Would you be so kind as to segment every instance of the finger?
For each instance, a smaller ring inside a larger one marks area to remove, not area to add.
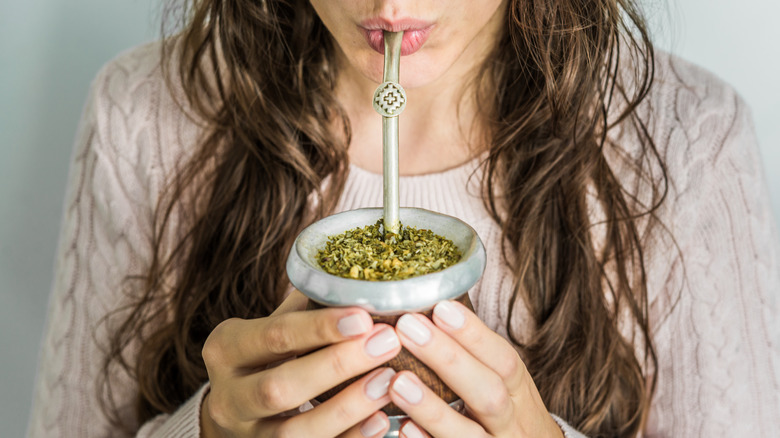
[[[433,316],[433,322],[476,358],[481,359],[484,364],[498,374],[503,380],[512,395],[521,392],[529,377],[527,370],[514,347],[505,339],[485,325],[474,313],[458,302],[450,301],[442,301],[434,307]]]
[[[401,438],[426,438],[431,437],[426,432],[412,421],[408,421],[400,428],[399,434]]]
[[[392,327],[385,325],[377,325],[369,336],[329,346],[305,356],[300,357],[260,373],[250,375],[241,385],[247,388],[242,391],[234,392],[235,408],[242,420],[271,416],[297,407],[343,382],[383,364],[401,351],[400,341]]]
[[[514,348],[509,342],[486,326],[474,313],[458,302],[441,302],[434,309],[433,322],[472,355],[501,377],[516,407],[521,407],[526,419],[526,427],[530,430],[559,430],[551,419],[539,392],[525,365]],[[495,431],[501,423],[496,417],[491,418],[485,415],[483,410],[481,421],[490,431]],[[475,411],[474,406],[469,405],[470,411]]]
[[[290,293],[280,305],[271,315],[277,315],[294,311],[298,311],[305,310],[307,306],[309,299],[305,296],[297,289],[293,289]]]
[[[340,342],[360,336],[370,331],[373,327],[373,322],[366,311],[358,308],[330,308],[316,310],[285,313],[265,318],[249,320],[230,319],[217,326],[206,341],[203,350],[204,361],[209,369],[222,368],[234,371],[244,369],[253,371],[258,367],[330,344]]]
[[[387,368],[380,368],[370,373],[353,383],[330,399],[306,412],[288,419],[281,423],[274,423],[275,430],[273,436],[312,437],[334,437],[343,433],[347,436],[358,437],[364,436],[360,431],[362,426],[372,419],[376,412],[389,403],[390,398],[387,392],[390,381],[395,374],[394,370]],[[384,426],[379,432],[366,436],[373,437],[389,429],[389,422],[385,416],[379,418],[379,422],[384,422]],[[373,423],[369,427],[378,430]]]
[[[403,345],[415,356],[427,365],[457,394],[462,398],[470,410],[489,432],[498,433],[507,428],[513,418],[514,404],[504,382],[498,374],[466,350],[452,338],[438,328],[427,318],[418,314],[408,314],[401,317],[396,324]]]
[[[384,437],[385,433],[389,430],[390,426],[389,420],[386,414],[382,411],[378,411],[362,422],[354,426],[341,435],[339,435],[339,438],[379,438]]]
[[[432,436],[437,437],[451,437],[455,436],[482,437],[486,435],[485,431],[479,424],[457,412],[420,381],[418,377],[408,371],[402,371],[392,380],[389,393],[392,401],[408,415],[418,425]],[[404,425],[408,438],[414,437],[415,427]]]

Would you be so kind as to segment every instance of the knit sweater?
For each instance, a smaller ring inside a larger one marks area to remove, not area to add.
[[[652,337],[658,354],[657,387],[644,437],[777,437],[780,421],[777,299],[780,291],[778,240],[748,107],[732,89],[708,73],[677,58],[661,53],[656,61],[656,82],[645,105],[651,134],[668,169],[670,192],[657,213],[667,232],[646,249]],[[123,280],[129,275],[142,273],[150,264],[153,211],[165,182],[198,144],[201,129],[180,110],[165,84],[159,64],[161,47],[156,42],[130,50],[105,66],[94,80],[77,136],[71,166],[54,279],[29,428],[30,437],[117,437],[100,407],[97,392],[102,352],[109,329],[100,319],[127,301]],[[488,326],[505,336],[513,278],[501,257],[501,232],[479,199],[479,177],[469,177],[478,166],[475,160],[447,171],[400,178],[401,206],[426,208],[460,218],[477,231],[487,250],[487,266],[483,277],[470,292],[477,314]],[[208,388],[207,384],[171,415],[164,414],[137,426],[137,437],[199,436],[200,402]],[[338,211],[382,205],[382,176],[351,166]],[[130,377],[116,372],[113,397],[125,419],[133,423],[137,386]],[[521,339],[528,333],[530,320],[523,306],[515,306],[512,328]],[[640,147],[630,136],[622,140],[629,155]],[[561,422],[569,437],[577,433]],[[629,175],[616,164],[616,175]]]

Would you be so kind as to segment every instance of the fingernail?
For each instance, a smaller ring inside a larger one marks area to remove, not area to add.
[[[405,314],[396,322],[396,328],[418,345],[425,345],[431,338],[431,333],[429,329],[412,314]]]
[[[409,421],[401,428],[400,432],[406,438],[425,438],[425,437],[418,427],[413,423]]]
[[[367,438],[372,437],[383,431],[388,425],[387,419],[383,415],[376,413],[369,418],[360,426],[360,431],[363,436]]]
[[[442,301],[435,306],[433,311],[434,315],[440,319],[449,326],[456,329],[461,328],[465,322],[465,316],[460,308],[449,301]]]
[[[360,313],[347,316],[340,319],[337,324],[337,329],[343,336],[348,337],[356,336],[368,332],[371,328],[373,324],[370,317],[368,315],[361,313]]]
[[[396,374],[393,369],[387,368],[367,382],[365,388],[365,392],[369,399],[376,400],[386,395],[388,390],[391,378]]]
[[[400,341],[392,328],[386,328],[377,333],[369,339],[365,346],[365,351],[371,356],[376,357],[381,356],[399,347],[400,345]]]
[[[397,378],[393,384],[393,390],[399,394],[404,399],[411,404],[418,404],[422,399],[423,393],[421,388],[413,381],[405,375],[402,375]]]

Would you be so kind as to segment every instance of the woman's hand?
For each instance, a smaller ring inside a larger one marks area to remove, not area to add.
[[[458,413],[423,384],[413,373],[406,371],[399,373],[391,382],[390,395],[392,400],[413,419],[402,427],[402,437],[411,438],[464,436],[473,437],[563,437],[562,431],[548,412],[530,376],[516,351],[507,341],[484,325],[475,314],[456,302],[441,302],[434,308],[433,321],[419,314],[404,315],[395,326],[403,346],[427,365],[456,393],[464,400],[468,417]]]
[[[327,401],[300,415],[286,416],[280,414],[298,407],[341,382],[377,367],[397,355],[401,348],[397,335],[389,325],[374,325],[366,311],[357,308],[327,309],[303,311],[307,299],[296,291],[270,317],[251,320],[232,319],[221,324],[210,334],[203,347],[203,357],[207,368],[211,387],[201,407],[202,436],[207,438],[228,437],[371,437],[382,436],[389,426],[387,416],[377,411],[390,401],[387,389],[394,372],[386,368],[378,369],[358,380]],[[294,359],[289,358],[317,349],[322,349]]]

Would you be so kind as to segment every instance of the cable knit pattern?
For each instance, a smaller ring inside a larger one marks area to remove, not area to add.
[[[650,130],[668,166],[671,184],[669,197],[658,213],[670,233],[656,236],[647,250],[652,324],[659,357],[658,387],[644,437],[776,436],[780,426],[778,364],[778,312],[775,301],[780,291],[778,241],[748,108],[734,91],[707,73],[683,61],[660,54],[657,80],[649,101],[654,110]],[[99,407],[96,383],[109,326],[100,320],[126,301],[127,275],[143,272],[149,264],[153,209],[165,181],[196,146],[200,130],[183,115],[166,88],[158,65],[160,44],[150,44],[132,50],[106,65],[94,81],[74,150],[53,288],[29,428],[32,437],[118,437]],[[505,335],[512,278],[500,260],[501,234],[481,204],[476,160],[446,172],[401,178],[401,205],[431,209],[459,217],[476,229],[487,249],[488,263],[485,275],[470,293],[479,316],[492,328]],[[208,389],[207,384],[172,415],[161,415],[136,428],[138,437],[199,436],[200,401]],[[382,177],[352,166],[338,210],[382,205]],[[114,399],[131,423],[137,388],[130,377],[116,374]],[[519,305],[513,320],[513,328],[521,339],[528,319]],[[582,436],[556,417],[568,436]],[[629,152],[637,146],[629,141],[623,145]]]

